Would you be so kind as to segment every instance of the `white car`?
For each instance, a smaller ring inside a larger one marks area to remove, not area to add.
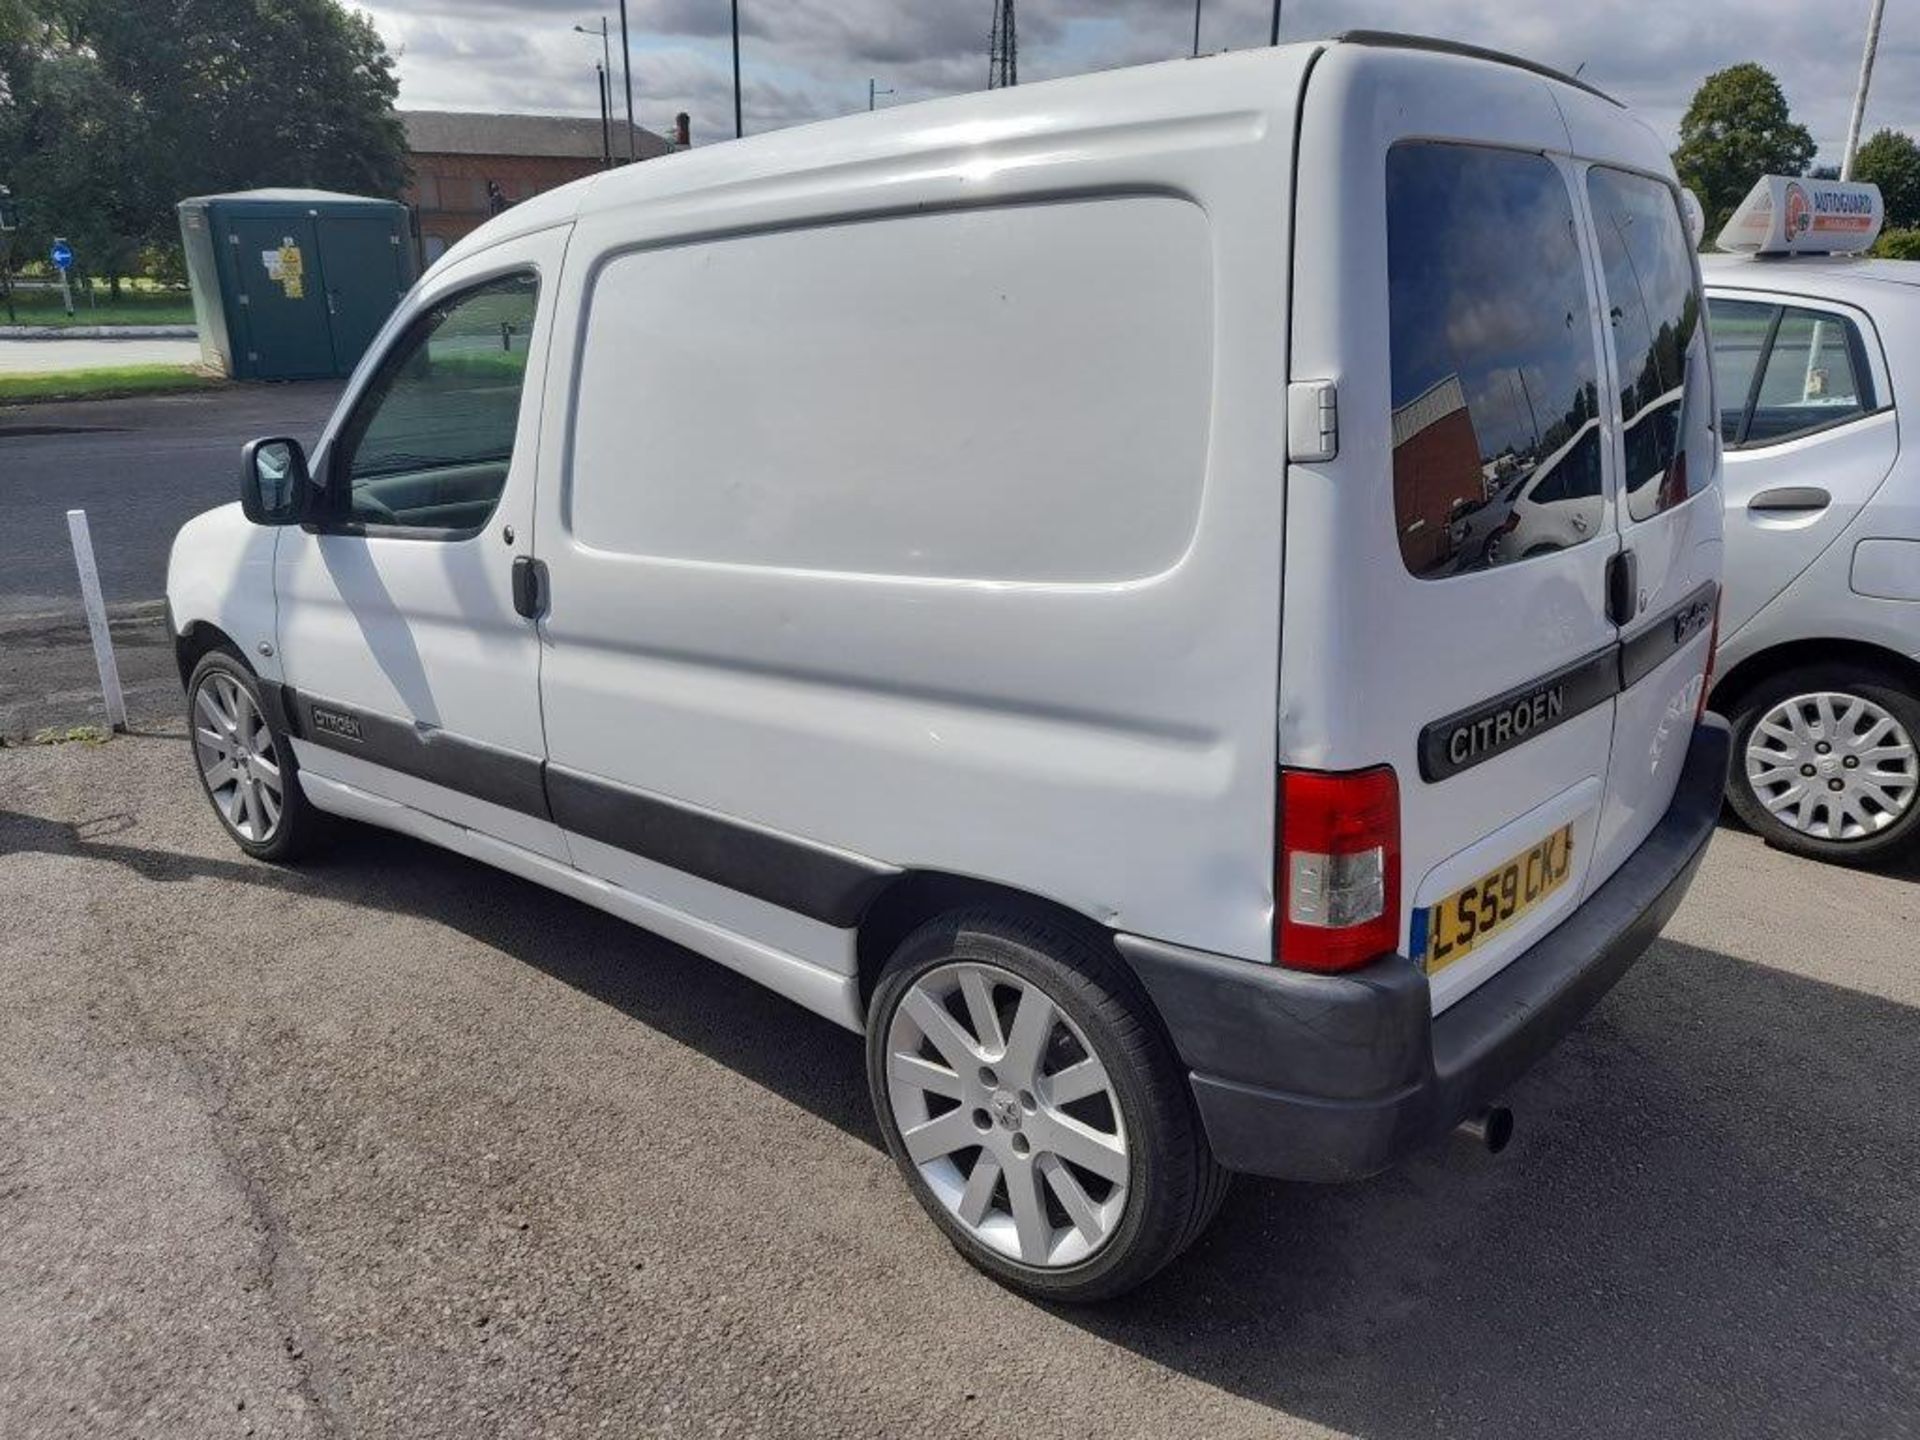
[[[1843,863],[1886,859],[1920,840],[1920,453],[1902,442],[1900,414],[1920,411],[1920,264],[1832,254],[1794,254],[1783,244],[1756,253],[1708,257],[1705,270],[1725,453],[1727,588],[1720,621],[1720,664],[1711,704],[1732,719],[1736,742],[1728,799],[1751,828],[1786,850]],[[1822,192],[1872,189],[1783,180],[1811,197],[1799,211],[1819,220]],[[1870,244],[1872,231],[1855,230],[1817,243],[1824,247]]]
[[[878,1124],[910,1190],[969,1262],[1031,1295],[1082,1300],[1117,1294],[1161,1268],[1210,1222],[1230,1171],[1333,1181],[1369,1175],[1464,1124],[1503,1141],[1502,1093],[1632,964],[1684,893],[1716,819],[1729,751],[1725,725],[1699,715],[1722,552],[1717,442],[1706,422],[1669,432],[1660,492],[1628,503],[1618,448],[1601,450],[1602,521],[1530,556],[1456,551],[1452,518],[1497,475],[1524,477],[1647,387],[1710,393],[1696,266],[1661,137],[1604,95],[1522,62],[1434,42],[1368,35],[976,94],[767,135],[619,169],[518,205],[448,251],[404,301],[353,377],[311,460],[285,438],[248,447],[241,503],[194,519],[175,541],[168,588],[200,779],[231,836],[253,856],[290,861],[334,815],[419,836],[631,919],[865,1035]]]

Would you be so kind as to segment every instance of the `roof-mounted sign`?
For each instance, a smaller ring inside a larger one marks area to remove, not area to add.
[[[1760,254],[1857,253],[1873,245],[1883,223],[1883,204],[1877,185],[1779,176],[1763,176],[1734,211],[1714,243],[1722,251]]]

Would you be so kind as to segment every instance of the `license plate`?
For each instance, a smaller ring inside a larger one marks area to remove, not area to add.
[[[1571,875],[1573,854],[1572,827],[1568,824],[1474,881],[1417,914],[1424,921],[1425,943],[1412,946],[1429,974],[1435,974],[1469,954],[1553,894]]]

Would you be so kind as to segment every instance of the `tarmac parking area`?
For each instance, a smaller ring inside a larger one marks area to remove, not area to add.
[[[1438,1436],[1896,1436],[1920,1433],[1920,871],[1873,875],[1809,866],[1724,830],[1669,934],[1578,1031],[1513,1092],[1518,1138],[1497,1161],[1452,1145],[1357,1188],[1241,1183],[1199,1248],[1142,1292],[1100,1310],[1050,1312],[997,1290],[952,1255],[895,1177],[867,1112],[858,1041],[721,969],[587,908],[410,840],[351,828],[325,859],[297,871],[257,865],[229,847],[193,782],[178,725],[104,744],[0,749],[0,1435],[40,1437],[754,1435]]]

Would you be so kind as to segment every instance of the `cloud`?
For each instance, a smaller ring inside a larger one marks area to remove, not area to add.
[[[1422,31],[1517,53],[1572,71],[1635,106],[1670,140],[1693,90],[1707,73],[1743,60],[1758,60],[1781,78],[1796,118],[1812,130],[1825,161],[1835,161],[1843,142],[1869,0],[1814,7],[1801,0],[1586,0],[1452,0],[1285,0],[1282,39],[1315,38],[1353,27]],[[741,0],[743,104],[750,133],[864,108],[869,78],[894,91],[891,104],[984,87],[993,0]],[[360,0],[399,57],[402,107],[592,113],[597,105],[592,71],[598,44],[570,31],[575,23],[598,23],[594,0]],[[728,0],[628,0],[637,118],[664,131],[680,109],[692,114],[697,144],[733,133]],[[1191,48],[1193,12],[1185,0],[1019,0],[1020,76],[1030,80],[1179,56]],[[1888,7],[1866,127],[1920,128],[1920,7]],[[1265,43],[1271,12],[1269,0],[1202,0],[1202,49],[1242,48]],[[618,0],[597,0],[617,27]]]

